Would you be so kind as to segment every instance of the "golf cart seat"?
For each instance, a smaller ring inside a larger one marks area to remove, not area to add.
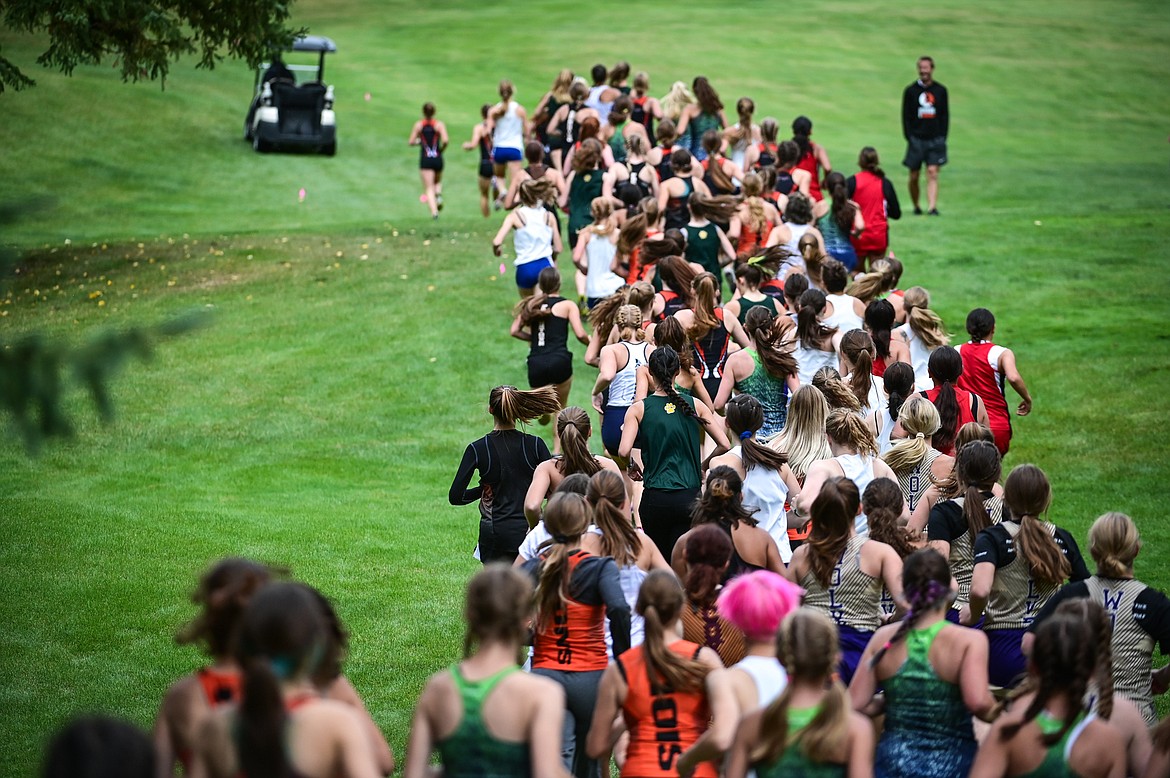
[[[272,82],[272,92],[273,104],[278,110],[279,122],[279,131],[282,136],[316,136],[321,134],[321,115],[325,105],[326,87],[318,82],[308,82],[298,86],[281,81]]]

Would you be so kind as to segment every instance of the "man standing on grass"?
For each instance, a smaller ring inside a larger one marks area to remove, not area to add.
[[[925,162],[927,170],[927,192],[928,214],[938,216],[937,201],[939,168],[947,162],[946,141],[949,123],[949,108],[946,88],[933,80],[934,60],[926,55],[917,60],[919,78],[904,90],[902,106],[902,129],[908,144],[903,164],[909,169],[909,191],[916,215],[921,215],[919,179],[921,168]]]

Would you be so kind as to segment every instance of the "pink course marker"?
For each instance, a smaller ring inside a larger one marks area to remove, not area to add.
[[[503,276],[506,272],[506,267],[504,263],[501,263],[499,269],[499,274]]]
[[[298,198],[301,203],[306,199],[306,190],[302,187],[298,193]]]

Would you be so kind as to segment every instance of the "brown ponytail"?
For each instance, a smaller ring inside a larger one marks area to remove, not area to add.
[[[556,425],[557,435],[561,442],[562,458],[556,465],[562,476],[580,472],[590,477],[602,468],[589,450],[588,441],[591,431],[591,424],[588,416],[584,410],[576,406],[570,406],[560,411],[557,416]]]
[[[668,570],[654,570],[647,575],[640,588],[635,610],[643,616],[645,624],[643,648],[646,667],[652,693],[658,695],[668,690],[677,692],[696,691],[702,688],[709,669],[707,665],[695,659],[684,658],[670,649],[667,643],[666,629],[677,621],[685,601],[683,592],[676,577]]]
[[[1039,467],[1029,464],[1023,464],[1014,468],[1005,481],[1004,490],[1004,502],[1019,521],[1020,529],[1017,538],[1020,555],[1029,567],[1031,575],[1037,582],[1047,585],[1058,585],[1067,579],[1071,573],[1071,565],[1047,528],[1038,517],[1046,511],[1051,500],[1051,488],[1047,477]]]
[[[629,513],[622,510],[627,497],[624,479],[612,470],[600,469],[590,479],[586,499],[593,509],[593,522],[601,531],[601,555],[611,557],[620,569],[637,563],[636,551],[641,548],[641,540],[633,527]]]

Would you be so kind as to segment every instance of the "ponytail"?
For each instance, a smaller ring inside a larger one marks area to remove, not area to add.
[[[1071,575],[1071,565],[1055,540],[1049,526],[1041,522],[1038,517],[1047,509],[1051,499],[1051,488],[1047,477],[1039,467],[1029,464],[1023,464],[1014,468],[1006,480],[1004,487],[1004,501],[1014,517],[1018,517],[1020,529],[1016,539],[1020,555],[1028,565],[1032,578],[1043,585],[1059,585]]]
[[[720,325],[720,321],[716,314],[719,284],[715,276],[707,271],[697,275],[692,284],[694,303],[693,311],[694,321],[687,334],[694,341],[698,341],[704,337],[712,330]]]
[[[807,349],[830,350],[821,348],[821,344],[826,340],[831,340],[837,329],[825,327],[817,318],[819,314],[824,308],[827,301],[824,293],[818,289],[810,288],[800,295],[798,304],[797,319],[797,335],[803,348]]]
[[[627,497],[624,478],[611,470],[600,469],[591,477],[586,497],[593,509],[592,517],[594,523],[601,531],[601,555],[613,558],[619,569],[635,564],[637,560],[636,552],[641,546],[641,540],[634,529],[628,512],[621,510]]]
[[[650,687],[653,694],[658,695],[671,691],[678,692],[697,691],[702,688],[709,669],[707,665],[695,659],[680,656],[668,647],[666,629],[677,621],[685,602],[684,594],[676,577],[668,570],[656,570],[649,573],[640,588],[635,610],[644,617],[644,656]]]
[[[767,373],[779,381],[785,381],[789,376],[797,374],[799,369],[796,359],[783,342],[783,330],[779,328],[780,320],[773,317],[772,313],[762,306],[755,306],[749,310],[744,326],[745,331],[755,344],[756,350]]]
[[[680,369],[679,359],[677,353],[667,345],[654,349],[648,359],[648,370],[658,389],[664,392],[684,417],[689,418],[702,426],[702,422],[691,403],[680,396],[674,385],[674,379]]]
[[[812,379],[812,385],[823,393],[831,409],[846,409],[855,415],[861,410],[861,406],[850,387],[845,383],[836,369],[826,366],[817,370]]]
[[[591,430],[590,420],[585,411],[579,407],[571,406],[560,411],[557,416],[556,431],[561,442],[562,458],[556,465],[563,476],[581,472],[590,477],[602,468],[596,459],[589,451],[588,440]]]
[[[857,399],[859,408],[866,408],[869,404],[869,395],[873,385],[873,372],[874,347],[872,339],[864,330],[855,329],[845,333],[840,343],[840,353],[853,365],[849,385],[851,390]]]

